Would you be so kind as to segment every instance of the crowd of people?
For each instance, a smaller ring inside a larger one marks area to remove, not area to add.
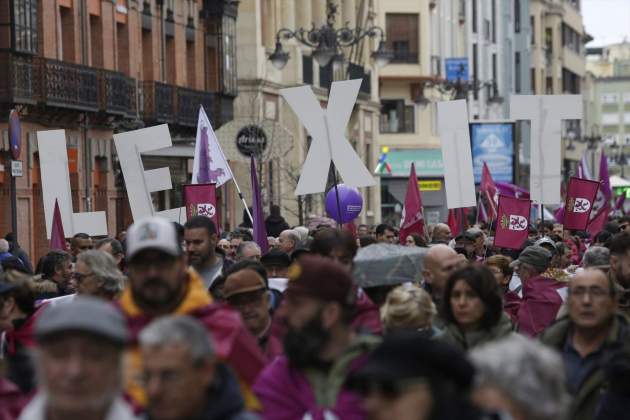
[[[399,238],[397,228],[384,224],[351,228],[288,226],[276,207],[268,220],[268,252],[253,240],[251,225],[220,233],[210,218],[194,216],[182,226],[159,218],[139,220],[115,238],[95,238],[79,233],[69,240],[69,251],[51,250],[34,265],[22,248],[14,247],[11,235],[0,241],[0,420],[147,419],[192,420],[424,420],[468,419],[537,420],[607,420],[628,418],[630,399],[630,217],[614,218],[593,238],[546,221],[531,225],[528,241],[514,250],[493,247],[492,226],[477,225],[454,235],[447,224],[428,225],[426,232]],[[397,247],[418,247],[419,268],[412,278],[374,290],[357,286],[354,260],[360,249],[374,246]]]

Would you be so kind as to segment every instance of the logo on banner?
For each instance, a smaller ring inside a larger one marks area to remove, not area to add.
[[[501,219],[501,228],[516,231],[522,231],[527,229],[528,225],[527,220],[525,217],[518,215],[503,215]]]
[[[195,204],[190,204],[190,211],[192,216],[202,216],[210,218],[214,217],[216,213],[216,209],[214,205],[210,203],[199,203]]]
[[[568,204],[568,208],[570,212],[579,213],[586,213],[591,209],[591,204],[589,200],[585,198],[575,197],[577,198],[570,198]]]

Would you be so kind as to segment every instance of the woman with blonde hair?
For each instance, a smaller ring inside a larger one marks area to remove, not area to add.
[[[415,285],[403,285],[395,288],[388,294],[385,304],[380,308],[381,320],[386,333],[395,330],[415,330],[427,332],[427,336],[432,337],[440,334],[439,330],[435,329],[432,324],[433,320],[437,313],[437,310],[429,294],[421,288]]]

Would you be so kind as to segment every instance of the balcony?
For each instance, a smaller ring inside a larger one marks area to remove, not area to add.
[[[100,79],[100,89],[101,87],[100,97],[101,101],[100,108],[106,112],[112,114],[116,114],[129,117],[135,116],[136,112],[136,91],[135,80],[126,76],[122,73],[104,70],[101,70]]]
[[[159,82],[152,81],[142,82],[141,89],[141,102],[140,111],[144,120],[151,122],[179,124],[177,125],[193,127],[197,125],[199,106],[202,105],[209,113],[212,108],[213,102],[213,94],[208,92],[179,87]]]
[[[0,59],[0,103],[7,104],[9,108],[14,104],[19,104],[57,108],[63,110],[86,112],[103,112],[123,116],[135,115],[135,86],[133,80],[120,73],[108,71],[46,58],[15,55],[8,55]]]

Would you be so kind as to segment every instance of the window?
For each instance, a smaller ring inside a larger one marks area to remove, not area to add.
[[[381,104],[380,133],[414,133],[414,105],[405,105],[404,100],[400,99],[398,100],[382,100]]]
[[[476,87],[478,80],[478,48],[476,43],[474,43],[473,46],[473,82]],[[476,101],[478,98],[478,91],[477,89],[473,89],[473,97]]]
[[[563,92],[573,94],[579,94],[581,89],[580,82],[580,77],[574,73],[563,67],[562,74],[562,78]]]
[[[567,25],[563,23],[562,26],[562,43],[563,47],[567,48],[577,54],[581,54],[581,37],[574,29]]]
[[[150,31],[142,30],[142,76],[143,80],[153,80],[154,78],[153,47],[152,32]]]
[[[387,45],[393,52],[394,56],[392,60],[393,63],[418,63],[419,43],[419,14],[392,14],[388,13],[386,16],[386,39]]]
[[[479,0],[472,0],[471,4],[472,6],[472,31],[473,33],[477,33],[477,1]]]
[[[483,36],[485,41],[490,41],[491,33],[491,23],[488,19],[484,19],[483,24]]]
[[[629,123],[630,125],[630,113],[624,113],[624,124],[628,125]]]
[[[494,53],[492,55],[492,81],[498,83],[497,76],[497,55],[498,54]]]
[[[627,104],[630,103],[630,93],[624,93],[623,96],[623,102]]]
[[[14,25],[13,30],[13,48],[17,51],[35,54],[38,52],[38,29],[37,0],[13,0],[13,21]]]
[[[302,56],[303,76],[303,83],[312,85],[313,83],[313,60],[312,56],[304,55]]]
[[[91,62],[92,67],[102,68],[104,59],[103,58],[103,30],[100,16],[96,16],[90,15],[89,19],[90,29]]]
[[[618,104],[619,100],[619,95],[614,93],[610,93],[612,94],[602,94],[601,97],[601,102],[604,104]]]
[[[521,29],[521,1],[519,0],[514,0],[514,32],[516,33],[520,33]]]
[[[536,90],[536,72],[534,68],[532,68],[530,72],[531,82],[531,90],[532,94],[535,94]]]
[[[117,65],[118,71],[122,72],[129,75],[130,71],[129,64],[129,36],[128,29],[126,24],[117,23],[116,27],[117,47]]]
[[[521,59],[520,52],[516,52],[515,55],[515,93],[519,94],[520,92],[521,94]]]
[[[75,45],[74,30],[75,26],[73,10],[65,7],[60,7],[61,29],[61,49],[62,47],[61,56],[63,61],[71,62],[75,62]]]
[[[209,68],[207,74],[208,80],[207,85],[210,90],[220,91],[232,95],[237,95],[236,43],[236,27],[235,18],[230,16],[223,16],[221,17],[216,17],[210,21],[208,33],[208,54]]]
[[[620,115],[617,113],[610,113],[608,114],[602,114],[602,125],[619,125],[620,121]]]
[[[530,22],[531,30],[530,28],[531,34],[531,43],[532,45],[535,44],[536,34],[536,23],[535,16],[531,15],[533,16],[530,16]]]
[[[192,88],[196,88],[196,64],[195,43],[186,41],[186,59],[187,81],[188,87]]]

